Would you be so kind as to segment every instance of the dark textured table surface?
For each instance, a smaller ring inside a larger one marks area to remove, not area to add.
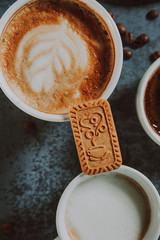
[[[58,123],[45,122],[31,117],[14,106],[0,89],[0,240],[50,240],[57,236],[55,221],[55,217],[57,205],[60,197],[64,189],[73,178],[81,172],[78,158],[70,124],[70,122]],[[121,76],[117,86],[113,93],[109,99],[111,106],[119,139],[124,165],[130,166],[138,170],[147,176],[153,183],[160,194],[160,147],[153,142],[146,134],[141,127],[136,114],[135,103],[136,91],[141,78],[151,63],[149,59],[150,54],[157,50],[160,50],[160,16],[153,21],[148,21],[145,16],[148,11],[152,9],[156,9],[160,11],[160,1],[141,1],[105,0],[100,2],[106,9],[113,12],[115,16],[115,21],[124,24],[128,30],[136,36],[142,33],[148,34],[150,38],[150,42],[143,47],[133,51],[133,56],[129,61],[124,61]],[[26,132],[23,126],[26,121],[33,121],[37,126],[37,133],[35,134]],[[15,0],[0,0],[0,17],[7,9]],[[2,226],[6,223],[11,223],[14,228],[7,231],[9,232],[2,231]]]

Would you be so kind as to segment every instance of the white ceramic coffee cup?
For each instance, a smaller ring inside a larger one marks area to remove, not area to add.
[[[145,112],[144,101],[145,93],[148,82],[151,77],[154,73],[159,66],[160,68],[160,58],[153,62],[145,73],[140,82],[138,87],[136,99],[136,108],[138,117],[140,122],[142,126],[145,131],[153,141],[159,145],[160,145],[160,137],[153,129],[150,124],[148,120]]]
[[[110,96],[117,84],[121,72],[123,59],[123,53],[121,40],[117,27],[109,13],[96,1],[94,0],[79,0],[86,3],[87,5],[101,16],[107,24],[109,28],[112,35],[115,47],[115,65],[114,67],[112,76],[110,81],[107,87],[105,92],[103,94],[102,98],[106,99]],[[0,85],[3,91],[10,100],[19,108],[30,115],[43,120],[52,121],[64,121],[69,120],[69,114],[63,115],[49,114],[41,112],[30,107],[20,100],[11,90],[6,82],[4,77],[2,73],[2,71],[0,71]],[[32,0],[18,0],[8,9],[2,17],[0,21],[0,37],[8,21],[12,17],[15,12],[25,4],[31,1]]]
[[[114,172],[122,174],[129,177],[138,183],[142,188],[148,197],[150,205],[151,211],[151,218],[149,226],[144,238],[142,239],[147,240],[157,240],[159,236],[160,232],[160,198],[158,193],[156,189],[149,179],[143,175],[143,174],[136,170],[132,168],[122,165],[119,169],[112,171]],[[55,240],[71,240],[67,232],[65,221],[65,217],[66,207],[69,199],[75,188],[81,183],[85,183],[85,181],[92,177],[82,173],[79,175],[74,179],[72,181],[67,187],[63,193],[59,202],[56,215],[56,224],[57,228],[58,236]],[[105,174],[109,174],[107,173],[102,173]]]

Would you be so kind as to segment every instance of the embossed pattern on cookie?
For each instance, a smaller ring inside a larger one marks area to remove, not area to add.
[[[110,106],[108,101],[101,99],[94,101],[85,103],[77,105],[72,107],[70,111],[70,118],[73,132],[77,149],[82,170],[86,174],[91,175],[113,170],[119,168],[122,163],[122,159],[118,139],[116,131]]]

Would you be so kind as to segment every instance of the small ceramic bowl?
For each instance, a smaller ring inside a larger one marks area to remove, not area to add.
[[[123,165],[118,169],[113,171],[114,173],[123,175],[129,177],[134,181],[139,184],[148,197],[150,205],[151,213],[151,220],[147,231],[143,239],[144,240],[158,240],[158,239],[160,232],[160,198],[158,193],[156,189],[149,179],[140,172],[130,167]],[[90,176],[86,175],[83,173],[80,174],[75,178],[72,181],[67,187],[63,193],[60,199],[57,210],[56,217],[56,224],[58,235],[59,236],[53,240],[71,240],[71,239],[68,234],[66,226],[66,219],[65,215],[66,211],[66,207],[69,199],[75,189],[79,184],[83,183],[83,186],[88,179],[92,180],[102,175],[107,175],[111,173],[112,172],[108,172],[97,175],[94,175]],[[114,182],[113,185],[114,187]]]
[[[160,66],[160,58],[159,58],[152,64],[151,65],[145,73],[139,84],[139,85],[136,98],[136,104],[137,114],[140,122],[142,126],[145,131],[153,141],[159,145],[160,145],[160,137],[154,130],[151,126],[146,115],[145,109],[144,102],[145,93],[148,82],[154,73]]]

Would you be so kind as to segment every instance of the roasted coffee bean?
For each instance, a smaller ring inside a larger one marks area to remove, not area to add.
[[[3,224],[2,225],[2,232],[5,233],[11,233],[13,230],[14,229],[12,224],[10,223],[5,223]]]
[[[108,12],[113,19],[115,19],[115,17],[111,11]]]
[[[33,122],[29,121],[24,123],[24,128],[26,132],[36,132],[37,131],[37,127],[35,123]]]
[[[117,27],[121,36],[126,32],[126,28],[120,23],[117,23]]]
[[[123,52],[124,61],[125,60],[129,60],[132,56],[132,51],[128,49],[124,49]]]
[[[145,44],[149,42],[149,38],[147,34],[141,34],[139,37],[141,41]]]
[[[146,18],[149,20],[153,20],[159,16],[159,12],[156,10],[152,10],[150,11],[146,14]]]
[[[123,36],[123,41],[124,45],[130,46],[133,42],[134,41],[133,36],[133,34],[129,32],[126,31]]]
[[[150,60],[153,62],[159,58],[160,58],[160,51],[156,51],[150,56]]]
[[[131,46],[133,47],[131,48],[139,48],[143,46],[149,42],[149,38],[148,35],[144,34],[142,34],[136,38],[133,42]]]

